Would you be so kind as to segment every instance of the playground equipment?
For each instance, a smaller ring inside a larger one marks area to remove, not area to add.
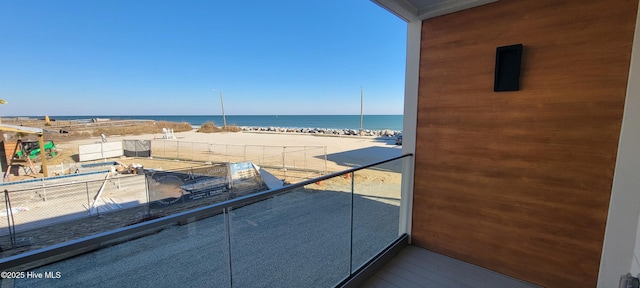
[[[16,159],[26,160],[26,156],[32,161],[38,162],[41,158],[41,151],[39,141],[23,141],[19,140],[16,147],[21,146],[19,150],[14,154],[13,158]],[[57,148],[53,141],[48,141],[44,146],[45,152],[48,159],[55,157],[57,154]]]
[[[28,162],[28,166],[23,166],[26,174],[35,174],[39,172],[35,167],[34,162],[39,162],[42,158],[41,147],[39,141],[28,141],[18,140],[15,147],[6,172],[3,178],[3,181],[9,180],[7,179],[15,160]],[[43,145],[46,157],[44,158],[51,158],[57,156],[57,148],[53,141],[50,141]]]
[[[3,178],[3,182],[5,182],[10,179],[9,178],[9,174],[11,170],[11,168],[14,164],[14,161],[17,160],[15,156],[20,150],[18,149],[22,149],[23,145],[21,140],[18,140],[15,147],[12,155],[14,155],[10,160],[8,167],[5,173]],[[27,163],[28,161],[28,166],[24,168],[26,173],[29,174],[33,174],[38,173],[30,157],[23,157],[26,158],[21,160],[26,160]],[[23,153],[24,156],[27,153]]]
[[[38,136],[38,140],[40,149],[41,150],[47,151],[45,147],[44,140],[44,130],[40,128],[26,127],[12,125],[0,124],[0,131],[18,132],[19,133],[35,134]],[[47,161],[47,157],[40,157],[42,162],[42,171],[43,177],[48,177]],[[7,182],[10,169],[7,169],[3,178],[3,182]],[[33,164],[30,158],[26,157],[27,160],[30,164],[31,169],[33,170]],[[16,144],[16,149],[12,155],[16,155],[18,146]],[[13,158],[12,156],[11,162],[13,162]],[[34,173],[37,171],[33,171]]]

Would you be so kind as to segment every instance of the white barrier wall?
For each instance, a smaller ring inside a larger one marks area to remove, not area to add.
[[[88,161],[100,159],[110,158],[123,156],[123,149],[122,142],[107,142],[105,143],[100,143],[84,145],[79,145],[79,159],[82,163],[82,161]]]

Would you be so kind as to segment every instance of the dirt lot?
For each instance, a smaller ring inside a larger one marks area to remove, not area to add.
[[[322,155],[310,154],[305,151],[304,155],[314,161],[323,161],[324,173],[330,173],[367,164],[401,155],[400,147],[393,144],[393,140],[367,137],[325,137],[316,135],[266,134],[237,132],[211,133],[197,133],[191,129],[181,132],[176,131],[177,139],[165,140],[167,144],[180,142],[193,143],[217,143],[214,145],[262,145],[273,148],[277,160],[283,158],[279,151],[292,150],[296,147],[321,147]],[[48,165],[71,164],[79,163],[79,145],[101,143],[100,133],[108,134],[109,141],[121,141],[125,139],[153,140],[162,136],[162,124],[155,123],[152,130],[147,122],[113,121],[91,125],[58,122],[54,125],[46,126],[44,121],[23,122],[22,125],[64,130],[70,133],[45,133],[45,139],[55,141],[58,148],[56,156],[48,160]],[[397,206],[401,177],[401,160],[358,171],[353,175],[346,175],[308,185],[305,190],[310,192],[321,191],[355,192],[365,198]],[[19,233],[18,237],[33,237],[35,245],[4,252],[4,256],[10,255],[31,249],[46,246],[91,234],[112,229],[161,215],[166,211],[158,211],[149,216],[143,207],[125,210],[127,213],[113,213],[102,218],[92,217],[58,225],[51,225],[50,229]],[[116,161],[125,165],[139,164],[145,167],[160,170],[174,170],[203,165],[211,158],[198,161],[177,160],[168,158],[143,158],[119,157],[106,160]],[[301,169],[293,169],[286,165],[264,165],[265,169],[279,179],[292,183],[320,176],[322,173]],[[19,176],[11,175],[10,181],[41,178],[42,173]],[[4,238],[0,244],[1,248],[6,249],[10,246]],[[199,155],[208,151],[190,151],[191,155]],[[204,145],[205,148],[189,148],[193,150],[210,149],[211,145]],[[8,141],[14,141],[18,135],[13,134]],[[123,127],[128,128],[123,132],[113,132]],[[255,156],[249,155],[249,159],[253,160]],[[206,201],[196,204],[204,205]],[[102,159],[91,162],[101,162]],[[259,159],[269,158],[263,156]],[[157,155],[163,153],[151,153]]]
[[[162,121],[142,120],[112,120],[100,122],[58,121],[49,121],[49,125],[44,119],[17,119],[5,118],[2,123],[12,125],[45,129],[44,138],[45,142],[54,141],[58,147],[56,156],[47,158],[47,165],[54,165],[79,163],[77,141],[87,143],[100,142],[100,134],[105,134],[107,138],[115,137],[162,133],[162,128],[170,128],[175,132],[192,131],[191,125],[187,123],[178,123]],[[162,161],[140,158],[133,159],[115,158],[110,160],[122,162],[126,165],[133,163],[139,163],[147,167],[163,167],[168,170],[179,169],[194,166],[194,163],[175,161]],[[11,143],[19,140],[38,140],[37,135],[11,132],[3,134],[3,140]],[[9,175],[9,181],[16,181],[41,178],[43,173],[31,173],[27,175]],[[18,160],[13,162],[23,174],[29,165],[28,161]],[[35,167],[41,166],[41,162],[33,162]]]

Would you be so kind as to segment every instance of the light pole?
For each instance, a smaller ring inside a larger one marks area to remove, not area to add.
[[[361,97],[360,121],[360,136],[362,136],[363,132],[363,108],[364,102],[363,98],[364,98],[363,92],[363,88],[361,86]]]
[[[220,93],[220,97],[222,113],[223,121],[223,128],[227,129],[226,128],[226,119],[224,109],[223,96],[221,90]],[[215,91],[215,89],[212,89],[212,91]]]

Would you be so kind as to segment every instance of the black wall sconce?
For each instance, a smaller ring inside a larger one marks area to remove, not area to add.
[[[497,47],[496,52],[494,87],[494,91],[518,91],[520,84],[520,78],[521,62],[523,46],[522,44],[517,44],[515,45]]]

